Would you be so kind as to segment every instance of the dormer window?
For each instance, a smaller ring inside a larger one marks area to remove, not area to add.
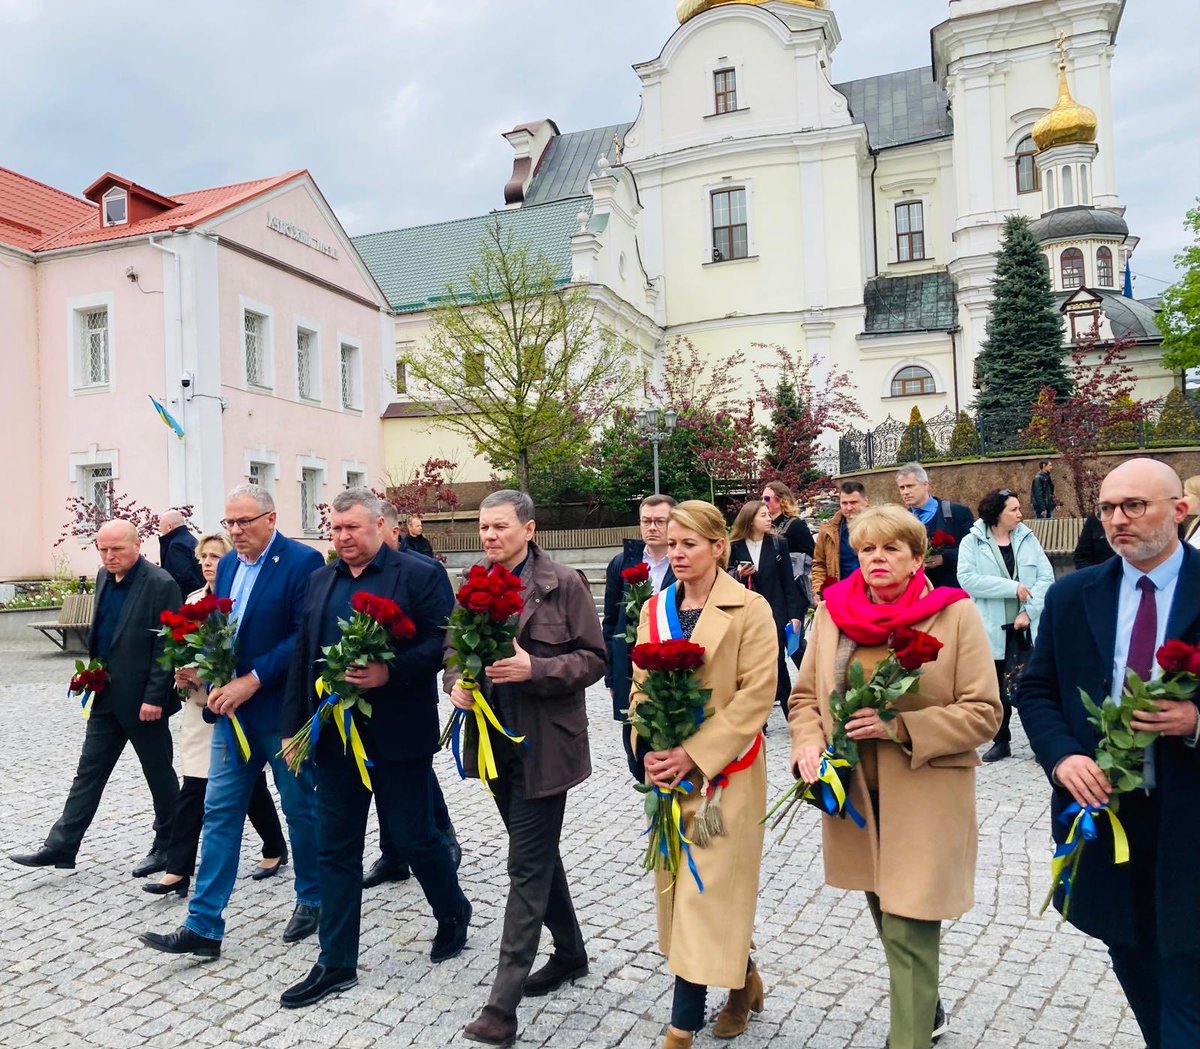
[[[128,219],[128,196],[126,190],[114,187],[104,194],[101,204],[102,210],[102,221],[104,226],[112,226],[126,223]]]

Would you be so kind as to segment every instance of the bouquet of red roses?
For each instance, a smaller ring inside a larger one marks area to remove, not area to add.
[[[831,815],[850,818],[861,828],[866,822],[850,802],[848,789],[852,773],[860,758],[857,743],[846,735],[846,723],[856,711],[874,708],[886,725],[897,717],[896,702],[904,695],[918,690],[921,665],[936,660],[943,644],[929,633],[908,627],[898,627],[888,638],[888,653],[867,680],[861,663],[856,660],[847,667],[845,692],[834,691],[829,697],[833,725],[830,741],[822,755],[817,782],[810,785],[800,779],[778,799],[764,818],[764,823],[778,812],[773,827],[791,814],[783,832],[785,836],[795,817],[794,805],[797,801],[806,802]]]
[[[931,535],[929,541],[929,550],[925,558],[925,564],[928,565],[934,557],[940,556],[957,545],[957,540],[953,535],[943,529],[937,529]]]
[[[161,613],[159,634],[164,640],[164,653],[159,658],[160,665],[171,672],[192,667],[209,689],[228,684],[236,675],[236,624],[230,621],[232,600],[207,594],[197,601],[185,604],[176,611],[166,610]],[[245,762],[250,756],[249,742],[235,712],[226,715],[232,750]]]
[[[643,561],[621,571],[621,577],[624,583],[628,585],[623,597],[623,606],[626,617],[626,626],[624,636],[626,643],[632,645],[636,640],[641,613],[644,604],[653,595],[653,585],[651,581],[649,565]]]
[[[630,652],[632,663],[647,673],[636,687],[637,698],[630,708],[629,723],[638,737],[654,751],[665,751],[681,745],[713,711],[706,707],[712,690],[701,688],[695,672],[703,665],[705,649],[687,640],[671,639],[637,645]],[[635,788],[645,795],[648,842],[643,861],[644,870],[653,870],[660,865],[674,880],[678,875],[681,857],[685,858],[700,891],[704,889],[690,850],[691,842],[685,835],[680,797],[691,792],[694,785],[684,781],[672,789],[636,783]]]
[[[460,671],[459,685],[474,696],[473,714],[477,739],[477,765],[479,777],[490,791],[489,781],[499,778],[491,743],[488,725],[515,743],[523,743],[525,737],[515,735],[501,723],[477,684],[487,666],[514,653],[513,642],[517,633],[516,618],[524,608],[522,580],[502,565],[494,563],[489,570],[478,564],[471,568],[456,595],[456,605],[451,615],[447,629],[451,651],[447,665]],[[462,733],[467,721],[467,712],[455,708],[444,729],[439,744],[451,747],[460,777],[467,778],[462,757]]]
[[[1115,864],[1129,862],[1129,851],[1126,833],[1118,816],[1120,796],[1142,787],[1145,783],[1144,764],[1146,750],[1160,734],[1132,728],[1133,717],[1140,712],[1158,712],[1158,699],[1184,700],[1194,698],[1200,685],[1200,648],[1176,639],[1165,642],[1155,654],[1163,673],[1157,680],[1145,681],[1134,671],[1129,671],[1119,700],[1097,703],[1080,688],[1080,699],[1100,737],[1094,759],[1111,784],[1109,803],[1099,806],[1083,806],[1073,801],[1059,816],[1061,823],[1070,826],[1067,838],[1056,850],[1052,863],[1052,885],[1040,912],[1045,912],[1059,888],[1063,891],[1061,914],[1065,921],[1069,910],[1070,896],[1086,842],[1096,840],[1098,818],[1107,814],[1112,832]]]
[[[348,620],[339,619],[340,637],[338,642],[322,649],[325,668],[316,680],[315,689],[319,702],[317,710],[302,729],[295,734],[281,753],[292,770],[297,772],[316,746],[321,730],[332,719],[337,728],[345,750],[353,753],[364,788],[371,790],[367,756],[353,716],[355,709],[364,717],[370,718],[374,710],[361,690],[347,681],[345,675],[349,669],[366,667],[370,662],[390,663],[395,659],[395,644],[415,638],[416,628],[410,617],[392,600],[359,590],[351,598],[353,614]]]
[[[68,696],[80,699],[84,719],[89,718],[94,697],[104,690],[108,682],[108,671],[101,661],[93,659],[86,663],[78,659],[75,664],[75,674],[72,678],[68,690]]]

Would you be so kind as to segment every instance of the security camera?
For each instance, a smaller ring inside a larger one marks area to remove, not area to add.
[[[125,271],[126,278],[131,282],[136,283],[139,278],[137,272],[133,266],[129,266]]]
[[[185,371],[181,376],[180,382],[183,389],[188,389],[191,387],[193,380],[192,374]]]

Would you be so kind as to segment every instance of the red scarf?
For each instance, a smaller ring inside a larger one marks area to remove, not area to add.
[[[964,590],[948,587],[936,587],[926,593],[927,582],[923,566],[919,567],[906,589],[893,604],[873,603],[861,570],[856,570],[846,579],[827,588],[822,596],[834,622],[841,631],[862,646],[884,644],[895,629],[902,626],[910,626],[929,618],[946,607],[969,596]]]

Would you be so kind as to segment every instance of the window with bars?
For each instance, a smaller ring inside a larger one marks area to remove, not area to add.
[[[269,386],[267,371],[267,319],[264,315],[248,310],[243,310],[245,372],[247,384],[265,388]]]
[[[1038,150],[1031,136],[1026,136],[1019,142],[1016,152],[1016,187],[1019,194],[1039,191],[1040,187],[1035,159]]]
[[[319,513],[317,507],[320,500],[320,477],[321,471],[315,468],[303,468],[301,472],[301,528],[306,533],[312,533],[317,531],[319,527]]]
[[[253,461],[249,463],[247,475],[248,482],[269,491],[273,491],[274,469],[273,464],[265,462]]]
[[[931,394],[936,392],[935,382],[931,374],[927,369],[917,366],[908,366],[900,370],[892,379],[890,391],[892,397],[912,396],[923,394]]]
[[[715,114],[721,114],[737,110],[736,75],[735,70],[731,68],[714,71]]]
[[[107,516],[111,509],[113,473],[111,463],[105,463],[80,467],[80,493],[87,503],[100,511],[102,515]]]
[[[354,410],[361,408],[360,392],[359,359],[359,351],[357,347],[347,344],[342,344],[340,348],[341,388],[341,401],[343,409]]]
[[[1096,262],[1097,266],[1097,284],[1101,287],[1114,287],[1114,271],[1112,251],[1107,247],[1100,247],[1097,252]]]
[[[110,382],[110,353],[108,311],[106,307],[95,307],[77,311],[77,335],[78,365],[76,386],[82,388],[104,386]]]
[[[896,204],[895,211],[897,246],[897,261],[903,262],[925,259],[925,249],[923,219],[923,203],[919,201]]]
[[[714,191],[711,195],[713,262],[748,257],[748,228],[746,198],[746,189],[742,188]]]
[[[1082,251],[1077,248],[1068,248],[1062,252],[1060,259],[1060,270],[1063,289],[1075,289],[1081,287],[1084,282],[1084,260]]]
[[[316,335],[312,332],[302,328],[297,330],[296,341],[296,360],[298,391],[298,396],[309,401],[318,399],[316,348]]]

